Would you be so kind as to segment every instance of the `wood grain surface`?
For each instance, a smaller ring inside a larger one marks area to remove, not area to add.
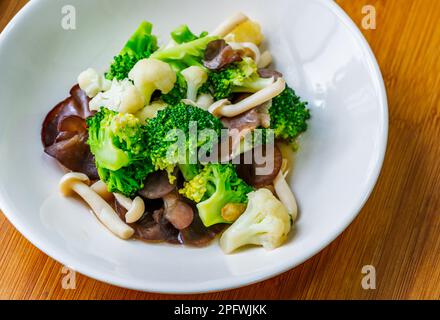
[[[440,0],[337,0],[343,8],[360,27],[362,22],[362,8],[366,5],[374,5],[377,13],[377,30],[362,30],[376,55],[385,79],[389,99],[390,119],[389,146],[383,170],[377,185],[370,199],[354,223],[326,249],[300,266],[276,278],[254,285],[232,291],[192,296],[175,296],[151,294],[122,289],[99,282],[82,275],[77,276],[77,288],[73,290],[62,290],[62,266],[35,248],[13,228],[4,216],[0,213],[0,298],[7,299],[167,299],[172,298],[195,299],[426,299],[440,299],[440,95]],[[0,0],[0,31],[27,1]],[[364,265],[375,266],[377,274],[377,288],[373,290],[364,290],[361,285],[362,275],[361,270]]]

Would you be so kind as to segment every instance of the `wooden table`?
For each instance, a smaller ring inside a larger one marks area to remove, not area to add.
[[[366,5],[374,5],[377,13],[377,30],[362,30],[375,52],[383,73],[388,93],[390,113],[390,127],[388,152],[380,179],[369,201],[353,224],[325,250],[300,266],[278,277],[255,285],[232,291],[194,296],[173,296],[144,293],[122,289],[96,281],[81,275],[77,276],[77,290],[62,290],[62,266],[38,250],[17,232],[4,216],[0,213],[0,298],[9,299],[165,299],[172,298],[197,299],[440,299],[440,291],[440,71],[440,0],[336,0],[358,25],[362,26],[362,8]],[[26,1],[22,0],[0,0],[0,31]],[[363,275],[361,271],[366,264],[376,267],[377,279],[377,290],[364,290],[361,285]]]

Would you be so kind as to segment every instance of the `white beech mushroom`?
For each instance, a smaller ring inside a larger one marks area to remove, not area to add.
[[[122,239],[126,240],[132,237],[134,233],[133,229],[122,221],[117,214],[109,204],[94,191],[89,186],[90,182],[89,178],[84,174],[80,173],[67,173],[61,180],[59,184],[59,189],[64,196],[71,196],[77,194],[89,205],[97,217],[103,224],[106,227],[114,234]]]
[[[245,51],[246,49],[250,50],[253,54],[251,57],[255,62],[258,66],[259,65],[261,58],[261,54],[260,50],[257,45],[251,42],[229,42],[228,45],[230,45],[233,50],[240,51]]]
[[[278,96],[284,91],[286,87],[286,81],[282,78],[280,78],[272,84],[265,88],[257,92],[245,99],[235,104],[230,104],[228,100],[220,100],[213,104],[209,109],[212,114],[218,117],[227,117],[229,118],[237,116],[254,108]]]
[[[243,23],[249,20],[249,18],[245,15],[243,13],[239,12],[234,15],[225,21],[213,31],[211,35],[222,37],[224,37],[231,32],[238,26]]]
[[[113,193],[109,192],[107,186],[103,181],[99,180],[89,187],[94,191],[105,200],[105,201],[110,202],[114,197]]]
[[[145,212],[145,204],[141,197],[137,197],[133,200],[123,195],[116,193],[114,195],[116,199],[127,211],[125,218],[127,223],[134,223],[141,219],[143,215]]]
[[[291,189],[286,180],[286,177],[288,173],[287,168],[287,160],[283,158],[283,164],[281,169],[274,181],[273,184],[277,195],[280,200],[286,208],[288,212],[291,216],[294,222],[297,218],[298,212],[298,208],[296,200],[294,195]]]
[[[272,64],[273,59],[272,54],[268,51],[266,51],[261,54],[260,59],[257,64],[258,68],[266,68],[270,65]]]

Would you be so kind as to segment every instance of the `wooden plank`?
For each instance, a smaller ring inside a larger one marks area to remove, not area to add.
[[[390,128],[389,145],[383,171],[373,194],[359,216],[347,231],[322,252],[302,265],[278,277],[249,287],[225,292],[194,296],[170,296],[137,292],[115,287],[78,275],[76,290],[62,290],[62,266],[36,249],[19,234],[4,217],[0,214],[0,299],[164,299],[173,298],[196,299],[421,299],[440,299],[440,202],[440,150],[438,143],[440,136],[440,108],[439,104],[440,80],[439,52],[440,48],[440,1],[422,0],[340,0],[337,1],[360,27],[363,18],[362,9],[364,5],[373,5],[377,12],[377,30],[362,30],[376,54],[384,76],[389,97],[390,115]],[[0,1],[0,31],[26,1]],[[362,275],[361,270],[364,265],[376,266],[378,282],[376,290],[364,291],[361,286]]]

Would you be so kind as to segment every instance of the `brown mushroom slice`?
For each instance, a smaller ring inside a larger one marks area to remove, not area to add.
[[[241,155],[241,159],[240,164],[237,165],[237,172],[239,177],[255,188],[261,188],[272,183],[274,181],[281,169],[283,161],[282,154],[279,148],[275,144],[274,148],[266,148],[266,145],[262,145],[246,153]],[[272,168],[270,173],[262,175],[258,173],[260,168],[261,169],[265,167]],[[262,155],[264,158],[257,162],[256,155]],[[246,163],[248,159],[252,159],[252,163]],[[263,163],[262,163],[263,159],[267,160]]]
[[[89,109],[89,99],[86,95],[79,87],[79,85],[75,85],[70,92],[71,96],[58,104],[49,112],[43,122],[41,136],[44,147],[47,147],[53,144],[60,131],[59,124],[62,120],[70,116],[77,116],[82,119],[84,119],[84,128],[85,126],[85,119],[93,114]]]
[[[205,51],[204,64],[205,67],[211,70],[220,70],[225,67],[232,63],[242,61],[242,58],[239,52],[235,50],[222,39],[218,39],[220,40],[215,40],[209,43]]]
[[[266,68],[260,68],[258,71],[259,76],[262,78],[273,78],[276,80],[283,77],[283,74],[275,70],[270,69]]]
[[[94,158],[87,143],[87,139],[86,118],[93,115],[88,106],[90,100],[85,93],[76,84],[70,91],[71,96],[54,107],[47,115],[43,123],[41,134],[42,141],[47,154],[57,159],[60,164],[69,170],[83,173],[93,180],[98,179],[98,175]]]
[[[87,128],[86,123],[82,117],[75,115],[70,115],[72,116],[67,116],[60,119],[57,126],[57,130],[60,132],[70,132],[79,133],[87,131]]]
[[[145,212],[143,216],[136,223],[128,224],[135,230],[134,237],[140,240],[148,242],[162,242],[166,241],[172,243],[177,243],[179,231],[173,227],[171,223],[163,217],[164,209],[158,209],[151,212]],[[125,219],[127,211],[115,198],[115,207],[116,211],[121,218],[121,219]],[[149,202],[148,207],[150,208],[151,204]]]
[[[164,212],[164,216],[177,230],[182,230],[190,226],[194,219],[194,210],[189,204],[184,201],[182,197],[175,192],[173,192],[163,197],[165,210]]]
[[[144,188],[139,191],[139,195],[147,199],[159,199],[165,196],[173,191],[176,187],[176,183],[171,184],[169,181],[168,175],[166,171],[160,171],[149,174],[144,183]]]
[[[230,130],[234,130],[239,132],[243,132],[243,131],[247,132],[252,131],[259,127],[261,123],[260,122],[260,118],[258,113],[256,109],[251,110],[246,112],[242,114],[232,118],[222,118],[221,120],[225,127]]]
[[[224,229],[224,225],[218,225],[208,228],[204,226],[199,216],[195,215],[193,222],[189,227],[184,229],[180,231],[179,237],[179,241],[185,245],[199,247],[203,247],[208,245],[215,239],[216,235]]]

